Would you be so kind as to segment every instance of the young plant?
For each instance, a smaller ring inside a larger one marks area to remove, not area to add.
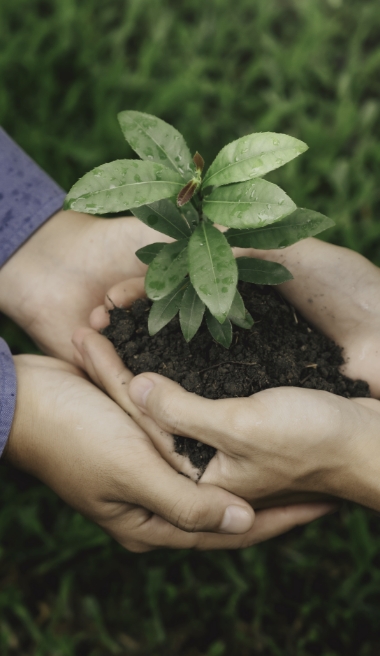
[[[148,323],[150,335],[154,335],[178,313],[184,339],[191,341],[205,317],[209,331],[217,342],[228,348],[232,339],[232,323],[247,329],[254,324],[237,289],[238,280],[264,285],[276,285],[292,279],[291,273],[280,264],[256,258],[234,257],[232,247],[267,249],[283,248],[335,225],[333,221],[315,211],[298,208],[281,188],[263,179],[264,175],[288,162],[307,150],[307,144],[288,135],[267,132],[247,135],[225,146],[219,153],[203,177],[204,161],[198,152],[192,158],[183,136],[174,128],[157,117],[135,111],[124,111],[117,116],[125,138],[142,160],[119,160],[99,166],[82,177],[71,189],[65,201],[65,209],[94,214],[118,213],[129,210],[144,223],[175,240],[171,243],[157,242],[138,250],[136,256],[148,266],[145,282],[146,295],[153,301]],[[214,224],[225,226],[228,230],[222,233]]]

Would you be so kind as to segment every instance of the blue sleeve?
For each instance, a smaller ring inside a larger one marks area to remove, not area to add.
[[[8,347],[4,341],[0,337],[0,458],[4,450],[11,428],[15,409],[17,384],[15,371],[12,356]]]
[[[7,134],[0,127],[0,268],[21,245],[48,219],[62,207],[65,193],[21,148],[17,146]],[[12,424],[16,399],[16,376],[12,356],[6,343],[0,337],[0,457],[3,452]]]
[[[0,128],[0,267],[4,264],[12,255],[45,221],[62,208],[65,192]]]

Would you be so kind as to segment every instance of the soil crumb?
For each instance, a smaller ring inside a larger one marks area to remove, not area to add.
[[[260,287],[246,283],[239,283],[239,290],[249,311],[255,322],[250,331],[234,326],[232,344],[228,350],[215,342],[203,322],[197,334],[189,344],[185,342],[180,329],[178,316],[153,337],[149,337],[147,324],[151,301],[144,299],[137,300],[129,310],[117,308],[110,311],[110,325],[102,332],[113,344],[125,364],[135,375],[150,371],[164,375],[180,384],[187,390],[210,399],[248,396],[268,388],[283,386],[293,386],[327,391],[348,398],[370,396],[368,384],[360,380],[352,380],[341,373],[338,368],[344,363],[341,347],[314,329],[271,287]],[[175,450],[180,454],[188,456],[192,464],[203,473],[208,463],[216,452],[214,448],[192,439],[174,435]]]

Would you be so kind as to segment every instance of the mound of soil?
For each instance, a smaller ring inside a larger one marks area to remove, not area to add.
[[[261,287],[242,282],[238,288],[255,322],[250,331],[235,326],[231,347],[227,350],[213,340],[204,322],[196,335],[188,345],[185,341],[180,330],[178,315],[154,337],[149,337],[147,324],[151,301],[144,299],[137,300],[129,310],[116,308],[110,312],[110,325],[102,332],[113,344],[125,364],[135,375],[149,371],[161,374],[179,383],[187,390],[211,399],[248,396],[264,389],[282,386],[293,386],[323,390],[348,398],[370,396],[368,383],[358,380],[354,381],[340,373],[339,368],[344,362],[340,347],[314,329],[271,287]],[[175,448],[177,452],[188,456],[193,465],[203,471],[215,453],[215,449],[190,438],[175,435]]]

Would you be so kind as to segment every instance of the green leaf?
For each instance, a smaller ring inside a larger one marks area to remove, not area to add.
[[[224,347],[228,349],[231,344],[232,338],[232,328],[231,323],[228,318],[221,324],[211,313],[207,308],[206,310],[206,322],[209,330],[213,338],[220,344]]]
[[[308,146],[303,142],[288,135],[268,132],[251,134],[241,138],[225,146],[219,153],[205,175],[202,187],[225,185],[264,176],[268,172],[277,168],[288,162],[307,150]]]
[[[173,127],[157,117],[137,111],[123,111],[118,114],[118,119],[125,138],[132,148],[142,159],[157,162],[166,166],[179,173],[186,181],[194,175],[195,169],[190,152],[183,136]]]
[[[246,309],[242,298],[238,290],[236,290],[235,296],[228,315],[228,319],[240,327],[248,329],[251,328],[254,322],[250,314]]]
[[[219,322],[223,323],[226,318],[234,297],[237,281],[237,266],[230,247],[223,234],[209,223],[202,222],[195,230],[189,241],[189,272],[191,281],[200,298]]]
[[[227,317],[229,318],[231,322],[240,327],[245,329],[249,329],[254,325],[254,321],[252,317],[248,311],[246,311],[246,315],[244,319],[240,319],[235,317]]]
[[[245,230],[231,229],[224,233],[231,246],[238,246],[244,248],[271,249],[283,248],[295,243],[300,240],[313,236],[335,225],[334,221],[327,217],[317,212],[307,209],[299,208],[281,220],[271,225],[257,228],[253,228]]]
[[[215,223],[234,228],[247,228],[258,227],[272,223],[282,218],[295,210],[296,206],[283,190],[276,185],[261,179],[244,182],[215,189],[203,202],[203,208],[208,217]]]
[[[135,254],[143,263],[149,265],[153,261],[157,254],[161,251],[163,247],[167,245],[165,242],[157,242],[146,246],[136,251]]]
[[[112,212],[118,212],[148,204],[161,199],[170,197],[179,192],[184,184],[179,174],[164,166],[153,162],[145,162],[137,160],[117,160],[98,167],[86,174],[74,184],[66,198],[65,209],[69,209],[92,214],[102,214]]]
[[[181,208],[181,213],[189,224],[190,226],[192,232],[199,223],[199,215],[197,211],[191,202]]]
[[[181,282],[188,272],[188,253],[187,249],[188,243],[188,239],[183,239],[172,243],[165,245],[158,253],[154,259],[150,264],[145,279],[145,290],[149,298],[153,300],[160,300],[169,294]]]
[[[172,202],[167,199],[162,200],[133,209],[134,215],[150,227],[175,239],[180,239],[188,237],[193,233],[188,223]]]
[[[189,342],[194,336],[198,330],[202,322],[205,309],[205,305],[198,295],[192,284],[189,283],[182,300],[179,317],[180,317],[180,323],[182,331],[186,341]]]
[[[184,293],[188,285],[188,281],[182,281],[169,295],[162,299],[153,303],[148,319],[148,327],[149,335],[153,336],[167,324],[177,313],[180,307]]]
[[[277,263],[254,258],[244,257],[240,257],[236,259],[238,270],[238,275],[239,279],[244,281],[262,285],[277,285],[289,280],[293,279],[292,274],[283,266]]]

